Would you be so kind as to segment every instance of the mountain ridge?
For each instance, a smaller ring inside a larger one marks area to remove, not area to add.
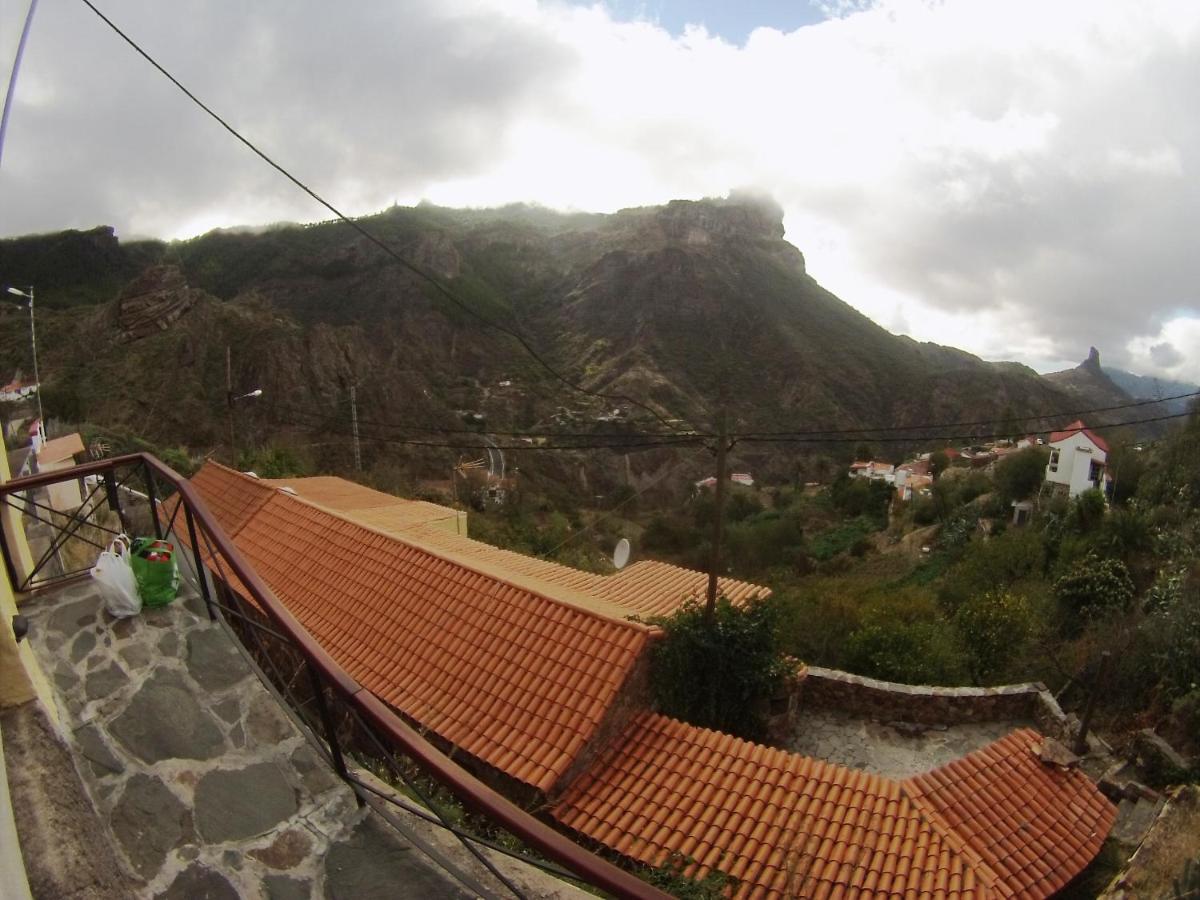
[[[634,396],[666,417],[694,427],[710,428],[718,406],[727,405],[735,428],[750,430],[886,427],[1043,414],[1079,408],[1083,393],[1013,363],[988,363],[964,351],[893,335],[820,286],[807,272],[802,252],[783,239],[782,210],[764,198],[736,196],[628,209],[613,214],[559,213],[534,207],[486,211],[400,206],[360,220],[397,251],[433,273],[478,314],[521,332],[550,364],[590,390]],[[452,305],[342,222],[255,231],[219,231],[186,241],[121,243],[110,228],[0,241],[0,271],[9,282],[39,284],[39,317],[48,316],[47,387],[71,409],[102,412],[102,420],[147,429],[151,438],[198,446],[220,444],[224,431],[224,347],[232,346],[235,384],[261,387],[271,399],[248,417],[277,410],[275,429],[343,429],[348,387],[355,384],[365,419],[431,428],[461,427],[464,411],[492,429],[548,428],[556,422],[601,429],[612,405],[566,390],[509,340]],[[158,378],[171,398],[152,417],[130,408],[126,385]],[[121,304],[129,334],[130,310],[171,309],[175,319],[148,328],[144,314],[136,321],[136,339],[118,343]],[[146,279],[166,288],[136,303],[126,290]],[[0,348],[19,358],[20,337],[11,333]],[[187,291],[186,304],[170,291]]]

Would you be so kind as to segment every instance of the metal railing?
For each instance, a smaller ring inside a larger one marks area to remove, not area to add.
[[[29,573],[21,576],[6,537],[0,528],[0,553],[10,582],[18,592],[45,590],[86,577],[91,565],[77,566],[79,554],[105,548],[109,537],[141,524],[160,538],[170,535],[191,550],[196,585],[210,617],[228,624],[276,691],[283,694],[294,715],[316,736],[325,759],[357,796],[475,895],[495,896],[407,825],[396,809],[452,832],[507,893],[522,897],[522,890],[494,864],[484,848],[516,857],[560,877],[573,879],[622,898],[667,898],[666,894],[613,863],[585,849],[479,780],[349,675],[299,623],[242,555],[189,482],[156,458],[140,452],[0,483],[0,502],[21,512],[50,535],[42,535],[47,544]],[[78,479],[82,504],[69,513],[56,510],[45,495],[45,488]],[[347,760],[348,753],[380,770],[382,781],[353,769]],[[477,830],[504,832],[536,856],[515,848],[500,835],[478,834]],[[457,802],[466,810],[469,822],[459,821],[446,806]],[[145,509],[133,510],[122,502],[122,494],[137,498]],[[415,797],[421,805],[407,801],[405,793]]]

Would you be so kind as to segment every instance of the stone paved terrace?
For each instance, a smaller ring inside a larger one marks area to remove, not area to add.
[[[814,710],[800,712],[793,736],[786,749],[827,761],[897,779],[905,779],[941,766],[983,747],[1019,728],[1037,728],[1034,722],[1021,720],[938,725],[920,725],[897,722],[879,722],[863,716],[828,710]]]
[[[223,625],[209,621],[198,596],[182,597],[169,607],[121,621],[108,616],[88,581],[33,600],[22,609],[32,622],[30,638],[42,666],[55,685],[62,724],[76,768],[101,822],[126,886],[114,888],[110,875],[93,873],[70,896],[172,898],[289,898],[461,897],[472,895],[368,809],[359,809],[351,790],[335,777],[257,675]],[[401,812],[398,817],[483,886],[503,894],[497,883],[450,834]],[[583,893],[522,863],[503,859],[503,871],[533,897],[576,897]],[[84,848],[85,865],[102,870],[107,846]],[[10,752],[10,778],[32,777],[14,770]]]

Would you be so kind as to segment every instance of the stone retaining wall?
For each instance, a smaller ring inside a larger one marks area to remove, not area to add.
[[[795,682],[796,704],[800,713],[805,709],[832,709],[884,722],[901,721],[927,725],[955,725],[974,722],[1032,720],[1045,735],[1062,739],[1073,734],[1073,723],[1042,683],[1027,683],[984,688],[919,686],[888,682],[819,667],[810,667],[800,672]]]

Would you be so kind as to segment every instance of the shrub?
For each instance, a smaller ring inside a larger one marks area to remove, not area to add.
[[[1134,595],[1134,587],[1126,567],[1121,561],[1109,558],[1103,559],[1090,555],[1076,563],[1070,572],[1057,580],[1054,585],[1054,592],[1066,633],[1077,633],[1086,621],[1116,611],[1128,609]]]
[[[967,654],[967,666],[975,683],[982,684],[992,681],[1005,672],[1014,656],[1018,654],[1033,630],[1034,620],[1032,609],[1025,597],[1004,591],[979,594],[961,605],[954,617],[954,624]]]
[[[751,740],[761,740],[765,734],[767,704],[779,685],[786,668],[778,646],[778,604],[771,599],[753,601],[742,607],[734,607],[726,598],[719,598],[712,622],[707,619],[703,606],[692,599],[673,616],[651,620],[662,627],[665,634],[652,653],[652,684],[660,708],[664,713],[702,727],[723,731]]]
[[[1106,510],[1106,502],[1103,493],[1097,489],[1090,489],[1079,494],[1071,503],[1070,516],[1076,529],[1081,533],[1086,534],[1092,532],[1100,525],[1104,518]]]
[[[847,667],[853,672],[880,679],[912,684],[953,684],[960,680],[963,667],[961,652],[954,642],[949,629],[936,622],[889,623],[876,622],[859,629],[850,636],[846,648]]]
[[[996,465],[994,478],[998,490],[1005,503],[1027,499],[1037,492],[1043,482],[1049,453],[1038,447],[1029,447],[1007,456]]]

